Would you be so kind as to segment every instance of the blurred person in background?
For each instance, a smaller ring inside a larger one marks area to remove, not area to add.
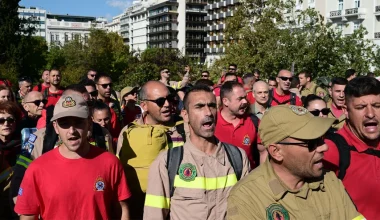
[[[24,76],[22,77],[20,77],[18,81],[19,89],[16,95],[16,98],[17,102],[21,104],[21,103],[25,96],[27,94],[31,91],[32,87],[32,82],[30,78],[31,77]]]
[[[330,109],[328,108],[326,103],[321,97],[314,94],[309,94],[311,95],[306,96],[303,101],[303,104],[306,109],[315,116],[319,117],[323,117],[326,118],[330,112]]]
[[[0,101],[15,101],[12,90],[8,87],[4,85],[0,85]]]
[[[137,96],[138,88],[136,87],[126,87],[121,90],[120,94],[121,98],[121,109],[123,117],[123,125],[127,125],[132,122],[136,119],[140,117],[142,113],[142,109],[138,106],[136,105],[137,103]]]
[[[42,72],[41,80],[42,78],[42,83],[40,83],[33,87],[32,91],[36,91],[41,92],[47,88],[51,87],[50,86],[49,75],[50,71],[46,69]]]

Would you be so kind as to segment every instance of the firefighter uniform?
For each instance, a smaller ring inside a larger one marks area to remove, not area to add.
[[[158,219],[162,220],[167,219],[170,210],[170,219],[174,220],[185,219],[200,219],[204,220],[209,219],[225,219],[227,208],[227,197],[232,187],[237,181],[236,175],[225,151],[220,142],[213,155],[208,155],[201,151],[192,144],[190,140],[187,140],[184,146],[183,153],[183,158],[177,174],[174,181],[174,193],[170,199],[170,191],[167,164],[167,151],[161,153],[152,164],[149,171],[149,179],[145,203],[144,214],[144,219]],[[243,168],[242,169],[242,177],[247,175],[250,169],[249,161],[244,151],[239,149],[242,155]]]

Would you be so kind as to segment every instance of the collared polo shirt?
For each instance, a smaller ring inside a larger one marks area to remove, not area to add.
[[[354,203],[357,207],[359,212],[363,214],[366,218],[370,220],[379,218],[379,214],[380,194],[380,158],[363,153],[366,149],[371,148],[353,134],[349,127],[345,124],[337,133],[343,136],[349,145],[355,147],[359,152],[351,151],[350,165],[346,171],[346,174],[343,180],[343,184]],[[335,144],[329,140],[324,140],[329,147],[329,150],[324,155],[325,164],[334,171],[338,171],[339,163],[339,153]],[[375,149],[380,150],[380,143]]]
[[[266,108],[264,112],[259,111],[259,108],[257,102],[253,103],[255,104],[250,105],[251,110],[250,108],[252,114],[254,114],[261,120],[266,111],[270,110],[268,109],[270,108]]]
[[[274,171],[271,164],[268,160],[254,170],[246,177],[235,185],[231,191],[228,200],[227,219],[232,220],[245,220],[282,219],[286,220],[293,219],[355,219],[366,220],[363,216],[358,213],[354,205],[345,190],[342,184],[336,177],[333,172],[326,172],[320,180],[310,181],[305,181],[304,185],[298,190],[291,190],[285,184],[277,175]]]
[[[253,123],[248,114],[240,119],[239,124],[235,127],[230,123],[225,120],[222,116],[220,111],[218,111],[216,128],[215,131],[215,135],[220,141],[231,144],[244,150],[246,153],[251,164],[251,169],[255,168],[255,164],[253,154],[253,145],[257,139],[257,132]]]
[[[332,100],[330,100],[327,104],[327,108],[331,109],[330,110],[330,113],[328,115],[329,118],[333,118],[337,119],[337,122],[333,124],[333,126],[332,127],[336,129],[341,129],[343,126],[346,120],[346,117],[344,113],[338,117],[334,114],[332,108],[333,108],[332,104]]]

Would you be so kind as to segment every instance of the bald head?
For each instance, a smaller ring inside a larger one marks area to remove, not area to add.
[[[139,95],[140,100],[151,99],[150,97],[152,97],[152,93],[156,93],[157,91],[170,93],[167,87],[162,83],[158,81],[149,81],[143,85],[141,89]]]
[[[257,81],[253,86],[253,94],[257,103],[261,104],[259,105],[264,105],[267,103],[269,96],[269,86],[266,82],[262,81]]]
[[[265,89],[269,90],[269,86],[266,82],[262,81],[257,81],[259,82],[254,83],[253,87],[253,91],[264,88]]]
[[[28,93],[27,93],[24,98],[23,101],[24,102],[31,102],[35,100],[39,100],[41,99],[42,101],[43,96],[40,92],[36,91],[32,91]]]
[[[288,70],[280,70],[278,74],[278,77],[283,77],[281,76],[287,77],[291,77],[292,75],[292,73]]]

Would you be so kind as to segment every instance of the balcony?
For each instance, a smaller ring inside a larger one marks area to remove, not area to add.
[[[175,23],[179,22],[175,19],[165,19],[163,20],[151,20],[149,21],[149,25],[157,25],[165,23]]]
[[[205,31],[205,27],[197,26],[199,27],[188,27],[190,26],[186,27],[186,30],[195,31],[203,31],[201,32]]]
[[[226,0],[227,5],[233,5],[238,3],[240,1],[236,0]]]
[[[211,37],[204,37],[204,41],[207,42],[211,41]]]
[[[376,6],[375,7],[375,15],[378,16],[380,15],[380,5]]]
[[[206,5],[207,5],[207,0],[186,0],[186,3],[189,4]]]
[[[204,48],[204,53],[211,53],[211,49],[213,48]]]
[[[375,40],[376,39],[380,39],[380,32],[375,32],[374,35]]]
[[[367,8],[353,8],[349,9],[346,9],[345,11],[345,15],[343,16],[347,17],[354,16],[358,18],[356,19],[365,19],[366,9]]]
[[[207,14],[207,11],[202,9],[196,8],[186,8],[186,12],[191,13],[198,13]]]
[[[330,16],[328,17],[333,18],[337,18],[342,16],[342,10],[338,10],[334,11],[330,11]]]
[[[210,14],[209,16],[205,16],[204,19],[206,21],[212,20],[212,16]]]
[[[208,4],[205,8],[205,10],[212,10],[213,8],[212,9],[212,4]]]

